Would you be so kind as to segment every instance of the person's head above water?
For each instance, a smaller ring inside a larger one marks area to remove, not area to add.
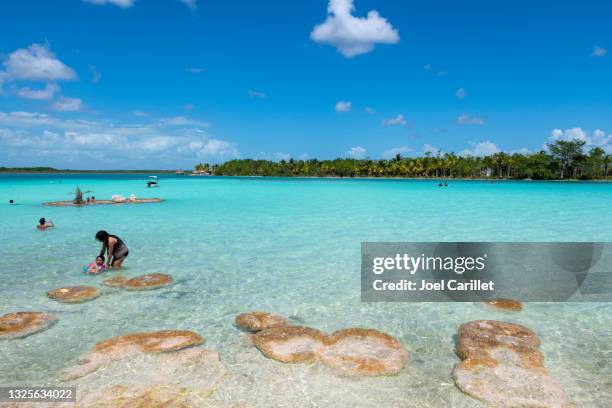
[[[95,236],[96,240],[100,241],[101,242],[105,242],[107,241],[109,236],[108,232],[104,231],[105,230],[101,230],[97,232]]]
[[[97,265],[101,265],[104,264],[105,259],[104,256],[100,256],[96,257],[96,263]]]
[[[14,202],[14,200],[10,199],[9,202],[9,204],[13,204]]]
[[[39,219],[39,223],[40,225],[44,225],[46,223],[46,219],[43,217]]]

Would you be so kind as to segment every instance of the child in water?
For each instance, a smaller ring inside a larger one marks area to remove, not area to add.
[[[90,263],[85,266],[85,272],[89,274],[98,274],[105,271],[106,270],[106,266],[104,262],[105,260],[103,256],[97,256],[95,262]]]

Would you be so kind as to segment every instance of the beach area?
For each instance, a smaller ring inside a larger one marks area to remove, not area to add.
[[[525,303],[520,311],[511,312],[476,303],[369,303],[360,301],[360,242],[463,241],[526,242],[612,241],[611,185],[604,183],[449,181],[449,188],[439,189],[433,180],[392,180],[196,177],[160,175],[158,189],[147,189],[143,175],[0,175],[1,223],[0,256],[3,260],[0,274],[1,314],[32,310],[51,314],[58,320],[46,330],[20,339],[0,341],[0,378],[11,378],[10,386],[75,386],[84,407],[86,399],[137,388],[176,398],[177,388],[193,407],[302,407],[327,406],[486,407],[485,403],[460,391],[451,374],[461,359],[456,355],[458,326],[474,320],[489,319],[519,324],[537,332],[545,367],[561,386],[572,406],[595,408],[612,399],[611,347],[612,307],[607,303]],[[404,366],[392,375],[373,376],[344,374],[314,360],[295,364],[275,361],[253,346],[250,333],[235,325],[236,316],[250,311],[267,311],[284,317],[293,325],[313,328],[329,334],[350,327],[374,329],[394,337],[409,354]],[[66,380],[66,375],[97,343],[129,333],[181,330],[197,333],[203,340],[182,351],[157,354],[135,354],[102,363],[89,374]],[[82,273],[82,265],[93,260],[100,248],[93,235],[102,228],[119,235],[131,249],[122,269],[93,276]],[[101,198],[117,194],[164,198],[163,202],[133,206],[45,207],[42,202],[66,200],[77,185]],[[118,276],[129,278],[156,273],[170,274],[173,283],[155,290],[135,291],[103,285],[105,279]],[[46,296],[49,290],[76,285],[93,286],[101,290],[95,300],[73,304],[58,302]],[[55,228],[38,232],[35,222],[43,216],[54,221]]]

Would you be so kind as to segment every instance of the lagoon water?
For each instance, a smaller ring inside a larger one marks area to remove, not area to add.
[[[448,188],[437,188],[435,181],[184,177],[161,176],[159,189],[146,189],[143,175],[2,175],[0,183],[0,314],[23,310],[49,311],[58,317],[58,323],[47,331],[19,340],[0,341],[0,384],[29,385],[56,384],[61,371],[99,341],[129,332],[174,329],[191,329],[205,336],[207,348],[218,350],[228,372],[203,406],[301,407],[328,406],[388,407],[481,407],[479,402],[459,392],[451,378],[452,367],[459,361],[454,352],[456,329],[462,323],[476,319],[499,319],[523,324],[535,330],[540,337],[546,365],[563,386],[576,407],[600,407],[612,401],[612,305],[604,303],[527,303],[521,313],[509,314],[471,303],[361,303],[360,298],[360,242],[365,241],[612,241],[612,183],[506,182],[451,181]],[[405,369],[397,376],[377,378],[343,378],[316,364],[286,365],[269,360],[247,343],[246,336],[232,324],[236,315],[249,310],[266,310],[289,316],[296,322],[330,332],[348,326],[374,327],[398,338],[412,355]],[[170,273],[176,284],[160,290],[138,293],[105,289],[104,295],[93,301],[75,305],[58,303],[47,298],[44,292],[65,285],[100,285],[105,276],[86,276],[80,271],[84,263],[92,261],[100,248],[93,235],[102,228],[123,238],[131,249],[123,272],[130,277],[150,272]],[[103,199],[115,194],[164,197],[166,202],[155,204],[74,208],[44,207],[42,201],[66,200],[77,185]],[[42,233],[34,228],[41,215],[55,221],[56,228]],[[10,198],[19,205],[7,205]]]

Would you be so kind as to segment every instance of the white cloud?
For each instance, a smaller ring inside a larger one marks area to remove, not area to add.
[[[516,154],[527,155],[531,153],[529,149],[524,147],[522,148],[516,149],[509,151],[509,154]]]
[[[407,122],[403,114],[398,114],[398,115],[392,118],[385,120],[382,121],[382,124],[386,126],[391,126],[398,125],[403,126],[407,124]]]
[[[369,114],[375,114],[375,110],[372,108],[368,106],[364,108],[364,111]]]
[[[200,67],[188,67],[190,68],[186,68],[186,71],[193,74],[198,74],[204,71],[204,69]]]
[[[153,136],[155,137],[143,138],[134,142],[132,142],[131,147],[133,149],[144,150],[150,152],[158,152],[166,150],[179,144],[179,140],[173,137],[169,136]]]
[[[335,106],[336,113],[337,112],[346,112],[350,111],[352,107],[352,103],[349,101],[338,101]]]
[[[82,100],[78,98],[74,98],[66,97],[62,96],[55,101],[51,106],[53,110],[65,112],[72,111],[77,111],[81,110],[82,106]]]
[[[215,139],[211,139],[204,142],[202,146],[197,152],[197,156],[201,158],[205,158],[209,159],[211,158],[223,160],[231,159],[240,157],[239,152],[235,144],[223,140]]]
[[[197,8],[197,0],[178,0],[180,1],[186,5],[191,11],[195,11]]]
[[[465,149],[458,154],[463,157],[470,156],[479,157],[491,155],[500,152],[500,150],[497,145],[489,141],[485,141],[476,144],[473,149]]]
[[[22,48],[17,50],[10,54],[4,63],[7,78],[17,80],[51,81],[62,80],[72,80],[77,78],[75,71],[56,58],[47,45],[33,44],[27,48]]]
[[[412,151],[413,150],[409,147],[405,146],[399,146],[401,147],[397,147],[386,150],[382,153],[381,157],[385,159],[389,159],[393,158],[399,154],[401,155],[406,154]]]
[[[119,158],[123,160],[117,164],[139,162],[150,168],[160,164],[162,159],[167,163],[175,163],[180,160],[188,164],[200,159],[215,161],[223,160],[240,156],[237,146],[232,142],[210,137],[196,127],[176,126],[160,126],[160,120],[153,120],[144,124],[127,124],[89,121],[74,119],[65,120],[51,115],[32,112],[0,112],[0,158],[20,157],[27,161],[45,152],[58,158],[58,162],[65,163],[72,159],[81,161],[95,151],[95,157],[100,163]],[[91,163],[87,162],[84,167],[91,167]]]
[[[367,53],[373,50],[376,44],[380,43],[387,44],[396,44],[399,40],[398,31],[384,18],[380,16],[378,12],[374,10],[369,11],[366,18],[352,16],[354,9],[353,0],[330,0],[328,6],[328,17],[322,24],[316,25],[310,35],[312,40],[319,43],[329,44],[337,48],[341,54],[348,58]]]
[[[102,5],[110,4],[115,5],[122,8],[128,8],[134,5],[135,0],[83,0],[84,2],[93,4]]]
[[[274,154],[275,160],[280,161],[282,160],[287,161],[291,159],[292,157],[293,156],[289,153],[277,152]]]
[[[267,94],[265,92],[254,90],[249,90],[248,93],[249,97],[254,98],[262,99],[266,99],[267,98]]]
[[[469,125],[484,125],[486,121],[485,120],[484,118],[480,117],[471,117],[468,113],[464,113],[457,118],[457,122],[458,124]]]
[[[600,147],[608,153],[612,153],[612,134],[607,134],[603,129],[595,129],[589,136],[589,133],[580,127],[576,127],[563,130],[561,129],[554,129],[551,131],[551,135],[548,139],[550,143],[560,140],[568,141],[577,140],[584,141],[586,149],[589,150],[595,147]]]
[[[467,95],[467,93],[464,88],[459,88],[455,93],[456,97],[459,99],[464,100]]]
[[[345,153],[346,157],[354,159],[362,159],[366,157],[367,155],[367,150],[364,148],[360,146],[354,146],[356,147],[352,147]]]
[[[41,89],[31,89],[27,87],[22,88],[17,90],[17,95],[22,98],[28,99],[41,100],[47,100],[52,99],[55,94],[60,88],[54,83],[50,83]]]
[[[590,145],[591,141],[587,134],[583,129],[579,127],[567,129],[566,130],[556,129],[552,130],[550,139],[553,141],[558,140],[564,140],[569,141],[577,139],[585,142]]]
[[[424,144],[422,149],[423,151],[423,153],[431,153],[435,155],[436,155],[440,152],[440,148],[432,146],[428,144]]]
[[[16,111],[8,113],[0,112],[0,125],[21,127],[38,126],[44,126],[55,125],[58,121],[46,114],[41,113],[25,112]]]
[[[607,49],[603,48],[604,47],[595,46],[591,54],[592,57],[602,57],[606,55],[607,55]]]
[[[192,126],[207,127],[210,125],[208,122],[192,119],[185,116],[175,116],[173,117],[163,118],[158,121],[161,126]]]

